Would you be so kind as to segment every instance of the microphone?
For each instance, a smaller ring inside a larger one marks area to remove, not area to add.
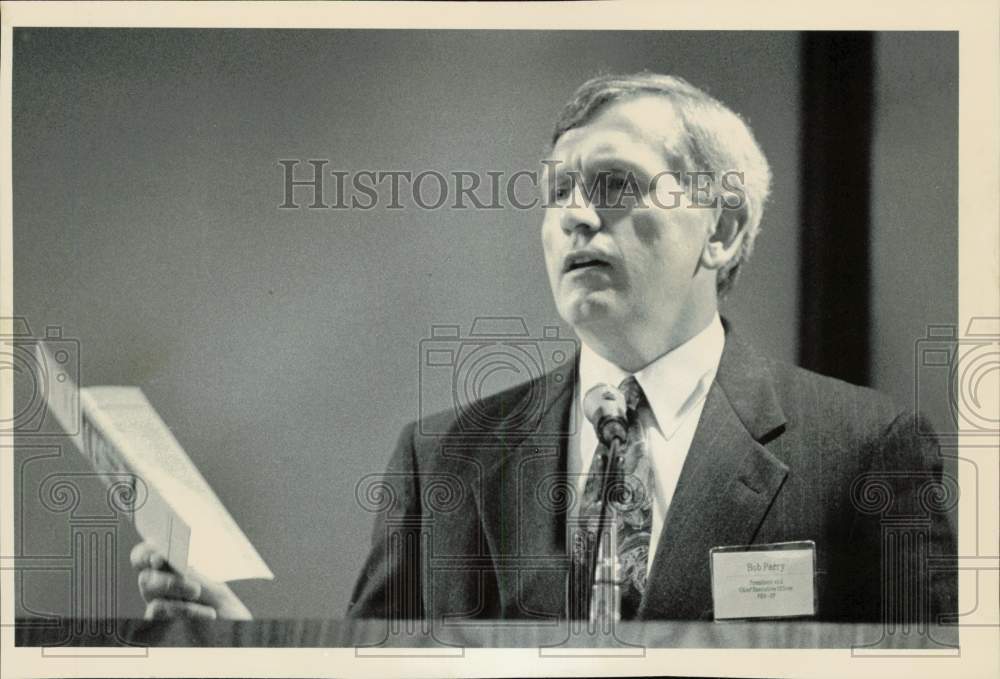
[[[607,384],[599,384],[589,389],[584,398],[583,407],[586,418],[593,424],[599,440],[610,450],[614,441],[624,444],[627,439],[627,420],[626,416],[627,408],[625,396],[620,390]]]

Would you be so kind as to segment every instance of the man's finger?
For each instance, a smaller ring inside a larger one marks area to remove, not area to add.
[[[177,574],[147,568],[139,572],[138,580],[140,592],[144,599],[148,602],[158,599],[180,599],[192,601],[196,601],[200,599],[202,592],[201,584]]]
[[[165,558],[159,550],[149,542],[141,542],[134,547],[130,553],[130,561],[133,568],[140,570],[146,568],[150,568],[162,570],[170,568]]]
[[[150,566],[150,557],[154,549],[148,542],[140,542],[133,547],[130,553],[130,562],[133,568],[140,570]]]
[[[188,601],[184,601],[165,599],[155,599],[146,606],[145,619],[155,620],[177,618],[217,619],[217,614],[215,609],[205,605]]]

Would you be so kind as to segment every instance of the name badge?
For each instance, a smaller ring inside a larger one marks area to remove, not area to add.
[[[716,547],[710,550],[711,571],[714,619],[719,620],[800,617],[816,615],[815,578],[815,544],[812,540],[758,545]]]

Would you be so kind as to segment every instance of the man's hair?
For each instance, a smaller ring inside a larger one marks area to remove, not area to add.
[[[557,122],[552,141],[553,146],[563,134],[572,129],[586,124],[610,103],[637,96],[651,94],[662,96],[671,101],[680,120],[684,134],[677,149],[668,149],[689,166],[675,169],[681,172],[710,172],[712,197],[722,200],[720,182],[726,172],[742,173],[742,186],[746,220],[741,248],[727,265],[718,272],[716,286],[720,297],[729,291],[735,282],[741,263],[750,257],[759,229],[764,206],[770,191],[771,174],[768,162],[745,121],[740,116],[706,93],[679,77],[645,72],[626,75],[602,75],[589,80],[579,87],[564,107]]]

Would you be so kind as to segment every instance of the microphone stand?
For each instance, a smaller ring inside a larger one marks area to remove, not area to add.
[[[589,616],[590,626],[600,625],[603,633],[609,633],[620,618],[621,575],[619,571],[617,536],[618,511],[612,504],[612,492],[621,492],[622,484],[617,483],[624,467],[625,448],[628,436],[627,409],[625,398],[621,391],[607,384],[598,384],[588,390],[583,403],[585,416],[594,426],[598,439],[604,446],[608,454],[600,489],[600,509],[597,528],[596,549],[590,544],[589,562],[591,581]]]
[[[623,464],[625,442],[615,436],[611,440],[608,452],[609,456],[601,490],[601,511],[598,526],[597,546],[591,566],[594,575],[591,594],[590,619],[591,626],[598,625],[606,632],[610,632],[612,626],[620,620],[620,599],[621,581],[618,556],[617,529],[618,510],[611,504],[611,492],[615,487]]]

